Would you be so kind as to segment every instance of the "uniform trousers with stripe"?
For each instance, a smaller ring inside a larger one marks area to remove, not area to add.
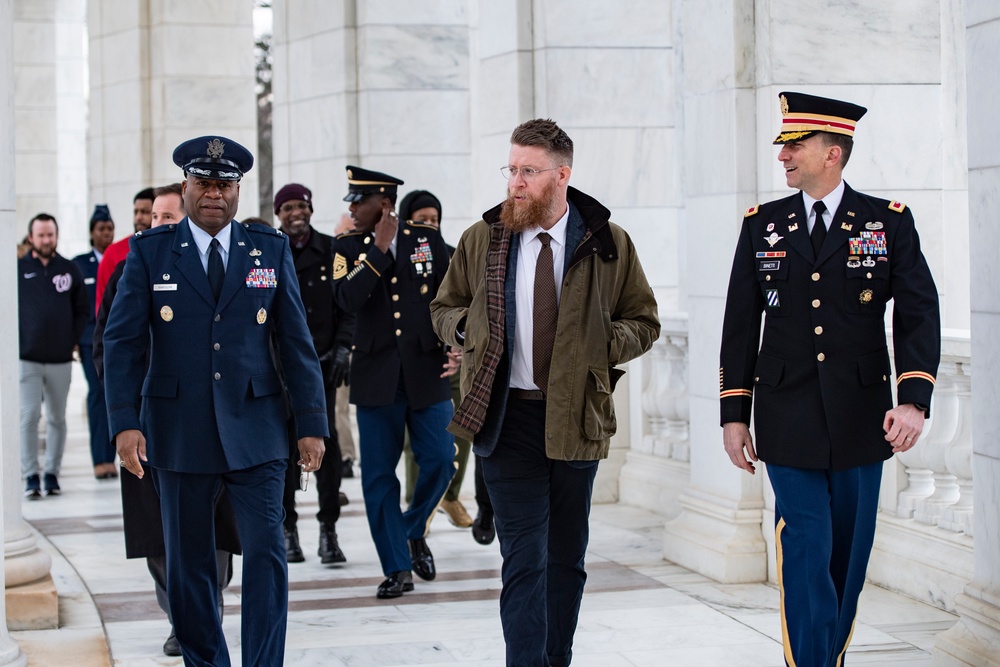
[[[411,561],[406,540],[424,538],[430,519],[440,502],[454,474],[454,437],[446,430],[454,412],[451,401],[445,400],[418,410],[410,409],[401,378],[393,404],[378,407],[356,406],[361,454],[361,482],[368,522],[384,574],[411,569]],[[400,484],[395,470],[403,451],[404,429],[410,433],[412,451],[419,470],[411,504],[405,513],[400,508]]]
[[[840,471],[817,470],[767,464],[766,468],[775,496],[776,546],[777,570],[781,601],[781,617],[785,662],[790,667],[843,667],[845,653],[853,632],[859,597],[864,584],[875,532],[882,462]]]

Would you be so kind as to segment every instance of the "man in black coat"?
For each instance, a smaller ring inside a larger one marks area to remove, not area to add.
[[[788,184],[800,193],[747,209],[734,260],[723,326],[720,377],[721,418],[726,451],[734,465],[753,474],[755,460],[765,461],[775,496],[776,551],[786,663],[840,667],[850,638],[874,535],[883,460],[912,447],[919,438],[930,404],[940,353],[940,323],[936,288],[922,253],[912,214],[904,204],[857,193],[841,179],[851,152],[855,125],[867,110],[851,103],[786,91],[780,95],[783,116],[782,133],[775,139]],[[893,300],[893,334],[898,405],[894,408],[884,317],[888,301]],[[753,400],[756,444],[748,432]],[[766,313],[762,338],[760,332],[761,314]]]
[[[437,576],[433,558],[424,538],[428,524],[454,473],[454,439],[446,430],[453,413],[449,380],[441,375],[447,359],[443,345],[432,329],[429,307],[449,265],[449,253],[436,227],[411,221],[399,222],[394,209],[400,179],[378,172],[348,165],[348,200],[356,231],[336,237],[333,270],[335,297],[340,308],[357,315],[351,370],[351,402],[355,404],[360,438],[362,485],[369,525],[386,579],[377,589],[377,598],[395,598],[413,589],[412,572],[429,581]],[[395,470],[403,449],[404,428],[410,433],[413,455],[420,469],[410,507],[405,513],[400,511],[400,486]]]
[[[319,508],[317,515],[320,526],[318,554],[323,564],[343,563],[347,561],[338,543],[336,524],[340,516],[341,459],[335,423],[336,388],[347,382],[350,363],[350,348],[354,325],[354,316],[339,309],[334,299],[332,274],[333,260],[333,237],[316,231],[310,224],[313,207],[312,191],[299,183],[289,183],[275,194],[274,210],[283,232],[288,236],[308,325],[323,373],[330,437],[326,439],[327,454],[316,474]],[[295,492],[300,483],[299,456],[294,430],[290,428],[288,472],[286,476],[283,502],[286,514],[284,529],[287,562],[302,562],[305,558],[298,540]]]

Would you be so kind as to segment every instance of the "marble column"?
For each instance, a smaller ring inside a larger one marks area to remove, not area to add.
[[[416,4],[402,0],[378,0],[354,3],[299,3],[292,0],[279,0],[274,3],[274,101],[273,142],[275,190],[289,182],[302,182],[314,191],[314,225],[328,234],[349,205],[341,200],[346,191],[345,166],[349,163],[393,174],[405,181],[398,196],[417,188],[432,191],[442,202],[442,234],[454,244],[469,221],[469,31],[466,3],[443,1]]]
[[[0,441],[3,447],[0,462],[0,514],[3,522],[4,556],[0,564],[0,577],[10,586],[27,581],[22,578],[18,582],[18,572],[26,560],[33,560],[42,576],[48,576],[50,562],[47,555],[38,551],[20,513],[21,490],[19,450],[19,406],[17,382],[18,374],[17,343],[0,347]],[[0,229],[5,238],[15,238],[17,223],[15,212],[15,112],[13,95],[5,95],[0,110]],[[13,56],[12,0],[0,0],[0,89],[11,91],[15,86],[15,70]],[[27,665],[26,658],[8,632],[8,624],[20,627],[16,619],[7,619],[11,612],[5,595],[0,603],[0,661],[0,665]],[[8,281],[0,292],[0,306],[8,313],[17,312],[16,281]],[[15,253],[0,253],[0,271],[12,277],[16,271]],[[17,341],[16,319],[8,317],[5,338],[9,341]],[[30,540],[34,558],[23,553],[26,538]]]
[[[90,118],[88,136],[88,165],[91,202],[107,202],[116,221],[116,236],[120,238],[132,232],[132,198],[138,190],[181,180],[182,174],[172,161],[172,152],[180,142],[200,135],[219,134],[234,139],[256,154],[257,132],[252,15],[252,5],[242,0],[219,0],[208,4],[200,0],[153,0],[121,3],[116,0],[91,0],[87,3],[88,15],[90,74]],[[258,176],[253,170],[242,179],[238,219],[259,214]]]
[[[973,433],[973,476],[976,486],[973,512],[975,541],[973,578],[955,600],[960,621],[950,630],[938,636],[934,652],[934,665],[972,665],[983,667],[1000,665],[1000,541],[1000,438],[1000,416],[995,409],[1000,391],[1000,363],[996,343],[1000,336],[1000,297],[995,290],[977,289],[971,315],[972,353],[977,369],[972,379]],[[998,274],[994,249],[1000,241],[1000,229],[996,224],[996,213],[1000,205],[1000,130],[995,121],[1000,95],[996,85],[995,65],[1000,55],[1000,7],[988,0],[967,0],[965,6],[968,113],[968,136],[970,235],[977,242],[970,246],[970,269],[972,285],[993,285]]]
[[[718,419],[718,366],[720,334],[728,276],[743,210],[757,201],[760,144],[756,124],[758,101],[755,88],[754,3],[750,0],[722,0],[706,3],[694,0],[679,0],[676,5],[684,70],[679,74],[685,140],[680,146],[684,171],[684,220],[687,224],[687,271],[685,276],[689,319],[690,484],[679,497],[680,514],[666,524],[663,544],[664,558],[724,582],[760,581],[767,577],[766,547],[762,534],[762,470],[752,477],[733,466],[724,453]]]

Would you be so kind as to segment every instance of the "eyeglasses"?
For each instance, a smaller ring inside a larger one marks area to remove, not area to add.
[[[525,181],[531,181],[538,173],[559,169],[560,167],[556,167],[544,169],[535,169],[530,167],[518,168],[507,165],[500,168],[502,175],[507,179],[516,178],[519,174],[523,177]]]

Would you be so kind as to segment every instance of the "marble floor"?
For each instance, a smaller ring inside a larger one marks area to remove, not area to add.
[[[286,661],[287,666],[374,667],[401,665],[491,667],[503,664],[504,648],[498,616],[500,558],[497,545],[478,546],[468,531],[455,528],[439,514],[428,538],[440,574],[435,582],[417,582],[415,591],[391,602],[373,597],[381,576],[364,515],[359,478],[345,480],[344,488],[350,499],[337,528],[348,562],[341,566],[322,566],[315,554],[318,537],[315,492],[300,493],[300,532],[307,562],[290,565],[290,595]],[[776,588],[765,584],[723,585],[661,559],[662,519],[648,512],[621,505],[598,505],[593,508],[588,580],[574,650],[574,664],[581,667],[684,666],[764,667],[782,665]],[[61,479],[64,495],[23,504],[24,516],[38,533],[41,546],[53,556],[52,572],[60,597],[60,629],[48,631],[20,631],[11,633],[33,665],[91,667],[107,666],[138,667],[182,665],[182,659],[165,657],[160,650],[170,627],[157,605],[144,560],[125,560],[118,482],[94,480],[82,420],[71,415],[71,431]],[[870,585],[866,588],[847,664],[930,666],[934,636],[956,622],[953,615]],[[235,665],[239,665],[240,563],[237,557],[233,585],[226,591],[224,627]]]

